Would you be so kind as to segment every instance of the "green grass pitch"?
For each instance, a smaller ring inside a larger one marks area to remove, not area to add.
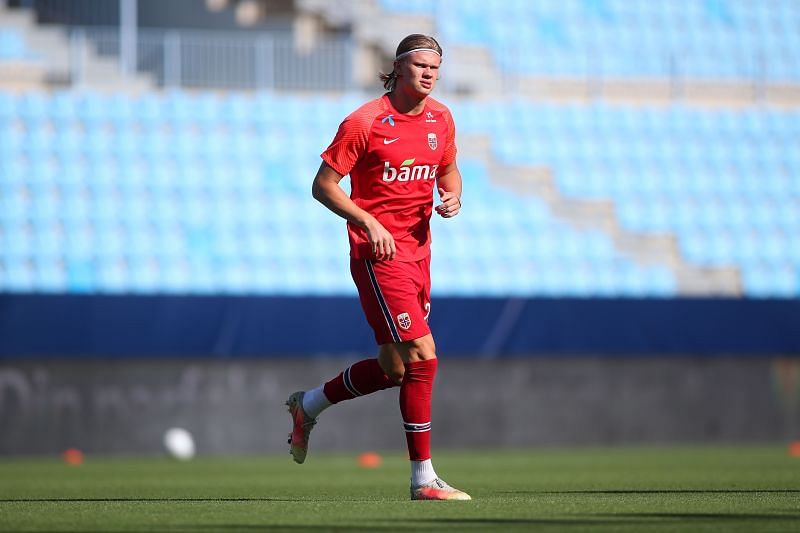
[[[233,458],[200,458],[184,463],[161,458],[105,458],[88,456],[82,466],[69,466],[56,459],[0,459],[0,531],[26,531],[308,531],[477,530],[486,531],[800,531],[800,458],[790,457],[782,446],[722,447],[664,447],[449,451],[439,450],[435,458],[436,469],[448,482],[473,494],[472,502],[411,502],[408,498],[408,463],[400,453],[385,454],[383,465],[376,469],[359,468],[355,455],[310,454],[305,465],[295,465],[288,456]]]

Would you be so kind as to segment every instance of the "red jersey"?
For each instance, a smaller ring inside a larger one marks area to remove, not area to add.
[[[352,191],[350,197],[360,207],[376,218],[393,236],[397,249],[396,259],[402,261],[416,261],[430,254],[430,221],[433,205],[433,192],[438,172],[455,160],[456,153],[454,121],[447,107],[428,96],[423,112],[413,116],[401,114],[393,108],[387,95],[368,102],[352,113],[342,122],[332,143],[321,155],[322,159],[340,175],[350,175]],[[358,259],[374,258],[365,230],[348,221],[348,231],[351,248],[351,257]]]

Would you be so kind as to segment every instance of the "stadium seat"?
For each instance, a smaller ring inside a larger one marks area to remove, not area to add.
[[[54,259],[63,261],[62,291],[257,292],[261,294],[354,294],[347,270],[345,225],[311,198],[309,190],[320,156],[338,122],[360,102],[354,95],[337,97],[268,93],[224,96],[175,92],[135,96],[61,92],[16,96],[0,92],[0,123],[12,126],[0,128],[0,261],[13,261],[19,286],[46,291],[58,286]],[[508,102],[458,101],[453,106],[460,130],[487,135],[498,162],[513,165],[544,165],[551,169],[560,194],[573,199],[595,198],[614,201],[619,224],[629,231],[673,234],[689,264],[731,266],[746,270],[745,295],[784,297],[797,287],[796,272],[800,266],[800,213],[798,209],[800,158],[793,149],[800,135],[797,112],[753,109],[718,111],[684,107],[634,108],[608,104],[551,105],[515,99]],[[549,295],[665,297],[677,291],[672,273],[664,268],[644,267],[618,252],[608,234],[574,228],[553,215],[543,200],[514,192],[489,177],[495,167],[461,153],[459,163],[465,186],[465,207],[460,217],[446,222],[434,217],[434,248],[448,252],[445,260],[438,251],[434,263],[440,294]],[[649,8],[610,2],[543,3],[543,16],[560,21],[566,14],[581,18],[580,27],[603,36],[602,27]],[[531,9],[524,1],[490,8],[491,13]],[[564,39],[578,39],[572,29],[561,26]],[[778,273],[771,285],[761,263]],[[262,263],[288,272],[262,272]],[[18,266],[27,261],[34,265],[30,273]],[[63,234],[51,229],[60,223]]]
[[[508,72],[537,75],[548,74],[578,77],[600,73],[613,76],[639,76],[668,77],[675,69],[683,77],[707,79],[750,80],[764,69],[771,79],[796,80],[800,75],[800,65],[795,61],[787,60],[784,47],[797,39],[797,33],[789,20],[796,20],[797,6],[790,0],[781,0],[769,4],[769,10],[754,11],[759,21],[751,20],[747,0],[732,2],[632,2],[579,2],[575,1],[523,3],[482,3],[480,9],[471,3],[451,5],[446,17],[437,16],[436,8],[388,0],[381,2],[381,7],[390,12],[418,13],[436,17],[439,32],[447,41],[482,45],[495,54],[498,65]],[[771,17],[774,12],[784,13],[783,17]],[[524,53],[532,49],[538,50],[536,54]]]
[[[18,32],[10,28],[0,28],[0,60],[21,59],[26,58],[31,54],[25,45],[23,36]]]

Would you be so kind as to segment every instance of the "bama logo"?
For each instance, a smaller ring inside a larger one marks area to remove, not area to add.
[[[400,166],[399,170],[391,166],[388,161],[384,162],[383,181],[388,182],[392,182],[396,180],[401,182],[417,180],[422,180],[435,179],[438,167],[438,165],[413,165],[415,159],[406,159]]]

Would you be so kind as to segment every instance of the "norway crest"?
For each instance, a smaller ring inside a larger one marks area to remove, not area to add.
[[[408,312],[405,312],[397,315],[397,320],[398,324],[402,329],[407,330],[411,327],[411,322],[412,324],[411,318]]]
[[[428,133],[428,144],[431,149],[432,150],[436,150],[436,149],[438,145],[437,137],[435,133]]]

